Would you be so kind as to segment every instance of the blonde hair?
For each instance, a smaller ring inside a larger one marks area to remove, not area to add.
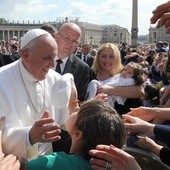
[[[92,68],[95,74],[99,73],[100,74],[102,70],[102,69],[99,63],[99,56],[100,56],[102,51],[106,49],[112,49],[113,51],[114,57],[115,59],[114,58],[115,63],[114,61],[114,66],[110,74],[112,75],[112,76],[117,74],[120,73],[123,67],[122,62],[121,64],[121,59],[120,52],[117,46],[118,45],[116,45],[112,43],[104,43],[106,44],[102,44],[97,51],[97,53],[93,63]]]

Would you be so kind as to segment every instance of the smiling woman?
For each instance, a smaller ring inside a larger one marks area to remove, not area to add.
[[[104,93],[108,95],[110,99],[109,103],[118,111],[119,114],[127,113],[130,110],[131,107],[137,107],[142,105],[142,101],[138,97],[142,96],[143,93],[142,91],[143,90],[141,85],[144,82],[142,81],[142,74],[143,74],[141,66],[137,64],[132,63],[128,65],[132,68],[133,68],[133,76],[130,79],[124,79],[124,77],[119,75],[121,75],[121,72],[123,68],[121,61],[120,52],[117,46],[118,45],[112,44],[112,43],[106,43],[106,44],[104,44],[99,47],[96,57],[95,56],[94,62],[92,68],[95,74],[94,80],[91,81],[89,85],[89,87],[87,91],[87,97],[89,94],[90,85],[91,87],[93,86],[94,87],[93,90],[91,89],[92,92],[93,93],[92,96],[89,96],[89,97],[94,97],[95,94],[94,94],[97,91],[97,93]],[[140,81],[137,83],[136,78],[134,78],[136,75],[139,75],[140,78]],[[118,98],[115,101],[112,96],[114,96]],[[100,83],[96,84],[96,78]],[[96,87],[94,87],[94,85],[91,86],[92,83],[94,84],[96,84]],[[124,74],[124,69],[122,73]],[[133,98],[136,98],[136,99],[133,99]],[[94,89],[96,88],[97,90]],[[126,67],[124,67],[126,69]],[[138,71],[136,72],[136,70]],[[93,83],[95,81],[95,83]],[[115,85],[113,86],[113,84]],[[109,84],[110,84],[110,87]],[[127,75],[127,73],[126,74]]]

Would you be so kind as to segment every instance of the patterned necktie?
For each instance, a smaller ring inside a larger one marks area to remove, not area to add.
[[[61,69],[60,65],[62,62],[62,60],[61,59],[57,59],[56,61],[57,63],[55,71],[61,74]]]

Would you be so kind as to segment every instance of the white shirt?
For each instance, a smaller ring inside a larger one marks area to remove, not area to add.
[[[61,65],[60,63],[61,73],[63,73],[66,63],[69,57],[66,57],[60,60],[62,60],[62,61]],[[55,70],[57,63],[58,62],[55,62],[55,66],[54,66],[53,70]],[[56,60],[58,59],[60,58],[56,58]]]
[[[29,74],[22,64],[21,59],[10,64],[0,68],[0,106],[1,110],[0,113],[0,117],[6,116],[5,127],[3,133],[3,138],[2,143],[5,154],[9,154],[11,153],[19,157],[30,158],[28,151],[34,152],[35,153],[34,157],[38,156],[38,149],[36,153],[37,145],[33,146],[29,143],[29,131],[35,121],[39,119],[42,115],[46,109],[50,111],[50,116],[54,118],[56,122],[61,125],[65,123],[68,117],[68,110],[66,106],[68,106],[69,98],[66,91],[59,89],[55,91],[57,97],[58,94],[63,97],[58,98],[56,97],[57,102],[63,104],[64,108],[56,107],[52,103],[51,98],[51,94],[55,94],[52,92],[53,86],[62,76],[54,71],[55,70],[50,69],[45,80],[38,82]],[[40,112],[36,113],[31,103],[31,99],[35,108],[40,108]],[[27,91],[24,86],[23,81],[24,80]],[[37,93],[41,93],[45,93],[38,96]],[[28,95],[27,90],[29,91],[30,99]],[[66,102],[64,105],[62,101]]]

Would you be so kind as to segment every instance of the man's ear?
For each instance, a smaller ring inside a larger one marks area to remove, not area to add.
[[[23,49],[25,50],[21,50],[21,55],[24,60],[28,60],[29,54],[29,50],[27,49]]]

